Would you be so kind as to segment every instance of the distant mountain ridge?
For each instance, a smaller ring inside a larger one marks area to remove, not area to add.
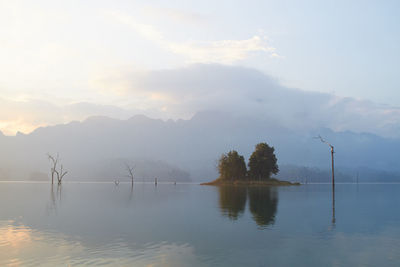
[[[303,166],[325,170],[330,169],[330,155],[328,146],[313,138],[319,134],[335,145],[337,171],[344,170],[352,176],[367,167],[372,170],[394,173],[400,172],[397,156],[400,148],[400,140],[385,138],[366,133],[336,132],[326,128],[312,129],[308,132],[295,131],[281,126],[278,122],[268,119],[255,118],[214,111],[199,112],[189,120],[166,120],[152,119],[142,115],[137,115],[127,120],[121,120],[98,116],[89,118],[81,122],[74,121],[67,124],[39,128],[27,135],[8,136],[0,135],[0,179],[30,179],[33,172],[37,178],[39,173],[45,178],[50,166],[44,154],[59,152],[64,165],[70,172],[68,179],[83,180],[111,180],[125,175],[123,162],[142,163],[138,167],[138,179],[153,179],[153,176],[164,176],[164,180],[174,180],[174,174],[182,181],[188,181],[189,177],[195,181],[206,181],[216,178],[216,161],[222,153],[235,149],[247,159],[258,142],[266,142],[275,147],[279,165]],[[114,167],[104,168],[107,164]]]

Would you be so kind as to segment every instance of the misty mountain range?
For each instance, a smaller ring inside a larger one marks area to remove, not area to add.
[[[341,97],[334,94],[304,91],[286,86],[276,79],[255,69],[214,64],[195,64],[173,69],[139,71],[128,68],[117,69],[108,75],[100,76],[96,82],[96,88],[102,92],[102,97],[111,100],[103,103],[95,102],[72,102],[56,104],[43,98],[25,98],[21,101],[0,97],[0,119],[9,125],[7,134],[15,134],[15,130],[20,129],[27,132],[40,126],[61,124],[73,121],[80,121],[93,116],[103,116],[126,120],[134,114],[143,114],[151,118],[174,119],[190,119],[196,114],[205,110],[220,111],[236,116],[244,116],[270,123],[304,134],[318,131],[322,128],[332,129],[337,132],[346,131],[371,133],[382,137],[400,138],[400,108],[349,97]],[[115,96],[122,97],[122,101],[111,101]]]
[[[161,181],[210,181],[218,176],[216,169],[217,161],[221,154],[234,149],[248,159],[257,143],[266,142],[275,148],[281,171],[278,177],[282,179],[304,181],[329,181],[330,155],[329,147],[313,137],[321,135],[335,146],[338,181],[354,181],[358,173],[360,181],[397,181],[400,177],[400,167],[397,162],[400,139],[387,138],[368,133],[336,132],[327,128],[311,129],[307,131],[300,131],[283,126],[276,120],[217,111],[198,112],[191,120],[166,120],[152,119],[143,115],[137,115],[127,120],[112,119],[107,117],[91,117],[82,122],[73,122],[66,124],[39,128],[27,135],[5,136],[0,133],[0,180],[8,180],[47,179],[50,167],[45,153],[59,153],[63,164],[69,172],[65,179],[78,181],[89,180],[112,181],[116,179],[130,181],[126,177],[124,163],[128,163],[135,167],[135,178],[139,181],[152,181],[156,176]]]

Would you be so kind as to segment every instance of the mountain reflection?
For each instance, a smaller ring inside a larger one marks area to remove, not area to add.
[[[236,220],[244,213],[248,195],[249,201],[249,209],[255,222],[260,226],[264,227],[274,223],[277,210],[278,196],[276,189],[267,187],[249,187],[249,188],[242,186],[218,186],[219,196],[219,204],[222,215],[227,217],[232,220]]]

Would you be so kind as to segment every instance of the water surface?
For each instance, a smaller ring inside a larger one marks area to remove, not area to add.
[[[116,186],[112,183],[66,183],[59,187],[44,183],[11,183],[1,182],[0,187],[0,266],[172,266],[400,266],[400,215],[399,211],[400,197],[400,184],[340,184],[336,186],[334,203],[330,185],[308,185],[289,187],[259,188],[202,186],[190,184],[135,184],[133,188],[127,183]]]

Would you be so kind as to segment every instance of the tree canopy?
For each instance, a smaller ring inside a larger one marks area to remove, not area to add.
[[[267,180],[271,178],[271,174],[277,174],[279,170],[277,163],[277,159],[274,153],[274,147],[270,147],[267,143],[260,143],[256,145],[255,150],[252,154],[249,159],[248,165],[249,169],[247,170],[245,161],[243,156],[239,155],[237,151],[233,150],[225,154],[222,154],[218,162],[219,180],[231,181],[248,180],[252,181],[257,180]]]
[[[249,170],[248,174],[250,179],[257,180],[265,180],[270,178],[272,174],[278,174],[279,170],[277,163],[277,159],[274,153],[274,147],[270,147],[267,143],[260,143],[256,145],[255,150],[250,157],[248,165],[249,166]]]
[[[218,169],[220,176],[219,178],[225,180],[245,180],[247,171],[245,161],[243,156],[239,155],[237,151],[233,150],[226,154],[222,154],[219,160],[218,165]]]

